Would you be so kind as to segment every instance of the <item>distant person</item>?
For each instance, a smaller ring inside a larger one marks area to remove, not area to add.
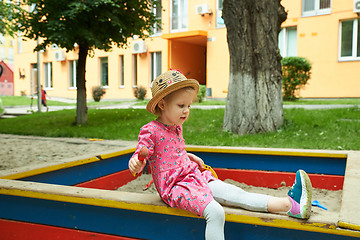
[[[46,107],[48,113],[49,107],[47,106],[46,99],[48,96],[46,92],[43,88],[43,85],[41,85],[41,101],[43,106]]]
[[[153,81],[151,89],[153,97],[147,105],[147,111],[158,116],[156,120],[152,121],[141,128],[137,148],[129,163],[129,169],[134,173],[140,173],[148,160],[155,186],[162,200],[171,207],[183,209],[206,219],[205,240],[224,240],[225,212],[221,204],[233,207],[238,207],[253,211],[274,213],[285,212],[292,217],[303,219],[309,219],[311,212],[312,187],[308,175],[302,170],[297,171],[295,181],[287,196],[280,198],[267,195],[247,192],[240,188],[222,181],[215,178],[212,172],[204,169],[204,161],[195,155],[186,151],[183,135],[183,124],[188,118],[191,104],[199,89],[199,83],[193,79],[188,79],[179,71],[172,70],[162,74]],[[144,146],[149,150],[144,161],[139,160],[139,153]]]

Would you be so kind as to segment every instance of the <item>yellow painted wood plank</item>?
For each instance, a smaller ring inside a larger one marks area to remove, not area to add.
[[[244,149],[227,148],[205,147],[188,147],[185,149],[189,152],[193,151],[198,152],[222,153],[243,154],[266,155],[287,156],[292,156],[313,157],[318,157],[339,158],[347,158],[347,154],[332,153],[320,152],[292,151],[264,150],[258,149],[260,150]]]
[[[0,194],[16,196],[33,198],[49,200],[82,204],[113,208],[161,214],[197,218],[197,216],[186,211],[169,207],[165,205],[156,205],[132,202],[117,201],[112,199],[95,198],[91,198],[72,196],[30,191],[18,189],[12,189],[0,188]],[[323,233],[341,235],[345,236],[360,237],[360,232],[356,231],[337,229],[335,225],[320,223],[316,223],[304,221],[298,221],[292,220],[263,218],[251,216],[226,213],[226,221],[240,223],[273,227],[291,229],[306,231],[319,232]]]
[[[0,177],[0,179],[8,179],[12,180],[19,179],[32,176],[41,174],[58,170],[63,169],[69,168],[86,164],[114,157],[134,152],[136,148],[132,148],[128,149],[112,153],[99,155],[101,157],[99,158],[95,156],[90,158],[89,158],[63,163],[41,168],[35,169],[28,171],[13,174]]]

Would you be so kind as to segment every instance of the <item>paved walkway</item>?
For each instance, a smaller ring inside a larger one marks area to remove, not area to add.
[[[30,114],[33,112],[37,112],[38,110],[36,102],[32,107],[28,106],[24,106],[6,107],[5,105],[5,117],[14,117],[14,116]],[[294,108],[315,109],[324,109],[343,108],[347,108],[356,106],[360,108],[360,105],[338,104],[337,105],[331,104],[324,105],[284,105],[284,109]],[[129,101],[130,102],[125,102],[120,104],[112,105],[92,106],[88,106],[88,108],[93,109],[125,109],[129,108],[140,109],[145,109],[146,105],[134,105],[137,103]],[[197,109],[218,109],[225,108],[225,105],[193,105],[192,108]],[[77,106],[49,106],[49,111],[55,111],[67,109],[75,109]],[[52,98],[52,100],[62,101],[68,103],[73,103],[77,100],[58,99]],[[42,112],[46,112],[46,108],[42,107]]]

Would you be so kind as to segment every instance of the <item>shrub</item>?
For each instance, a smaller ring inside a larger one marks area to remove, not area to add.
[[[106,93],[103,87],[101,86],[96,86],[92,88],[92,90],[93,98],[95,102],[99,102],[104,94]]]
[[[197,100],[200,104],[204,99],[206,94],[206,86],[204,85],[200,85],[199,90],[197,96]]]
[[[281,60],[282,67],[283,89],[283,99],[289,101],[293,101],[297,99],[296,95],[298,90],[305,86],[310,78],[311,72],[310,73],[311,68],[311,64],[304,58],[300,57],[286,57]]]
[[[136,87],[134,90],[134,96],[139,100],[144,100],[146,95],[147,91],[145,87],[139,86],[141,87]]]

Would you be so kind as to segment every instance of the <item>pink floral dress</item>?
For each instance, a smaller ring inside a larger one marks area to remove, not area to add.
[[[156,121],[152,121],[141,128],[139,136],[139,142],[136,150],[133,156],[137,156],[142,146],[146,146],[149,150],[149,154],[147,158],[150,166],[155,186],[161,198],[164,202],[172,207],[186,210],[200,216],[207,205],[213,198],[211,190],[207,187],[207,183],[215,179],[211,172],[206,170],[202,172],[198,169],[198,164],[190,160],[185,149],[185,142],[182,135],[182,126],[169,126]]]

